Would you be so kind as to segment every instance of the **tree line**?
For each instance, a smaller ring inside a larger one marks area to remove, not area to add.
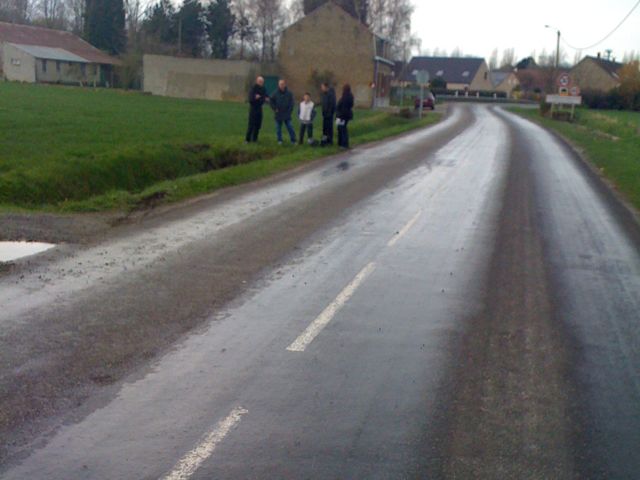
[[[185,0],[177,6],[170,0],[158,0],[146,6],[139,0],[0,0],[0,21],[28,24],[71,31],[82,36],[93,45],[114,55],[129,53],[155,53],[208,58],[243,58],[262,61],[275,60],[280,34],[287,26],[324,4],[327,0]],[[390,41],[393,58],[406,59],[417,42],[411,31],[411,17],[413,6],[411,0],[337,0],[339,4],[350,14],[370,27],[375,33]]]

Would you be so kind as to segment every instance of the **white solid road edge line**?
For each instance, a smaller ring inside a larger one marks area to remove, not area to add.
[[[362,269],[356,276],[340,293],[332,303],[328,305],[325,309],[307,328],[292,344],[287,347],[287,351],[298,352],[303,352],[307,347],[331,320],[336,314],[353,295],[358,288],[373,271],[375,268],[375,263],[371,262]]]
[[[419,210],[409,222],[398,232],[391,238],[387,245],[389,247],[393,247],[414,225],[422,214],[422,210]]]
[[[214,429],[204,437],[200,444],[188,453],[176,464],[171,472],[163,477],[162,480],[186,480],[194,474],[204,461],[205,461],[212,455],[218,444],[222,441],[232,428],[240,422],[242,416],[248,413],[248,410],[241,407],[237,407],[224,419],[218,423]]]

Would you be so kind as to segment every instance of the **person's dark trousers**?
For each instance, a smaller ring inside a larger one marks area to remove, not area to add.
[[[308,124],[302,123],[300,127],[299,142],[300,146],[301,145],[305,142],[304,141],[305,132],[308,133],[308,138],[310,141],[313,137],[313,124]]]
[[[349,148],[349,144],[348,125],[349,121],[345,121],[344,125],[342,125],[338,126],[338,146],[345,148]]]
[[[332,115],[328,117],[323,117],[323,143],[327,145],[333,145],[334,129],[334,119]]]
[[[282,143],[282,126],[284,122],[290,137],[291,143],[296,143],[296,139],[295,132],[292,125],[291,120],[287,120],[283,121],[279,120],[276,120],[276,128],[277,138],[278,142]]]
[[[260,130],[262,125],[263,115],[261,110],[257,110],[251,109],[249,115],[249,119],[248,128],[246,136],[246,142],[257,142]]]

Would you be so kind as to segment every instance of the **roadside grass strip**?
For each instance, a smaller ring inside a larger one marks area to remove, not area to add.
[[[323,148],[278,146],[275,137],[275,121],[267,109],[259,143],[245,144],[247,105],[239,102],[192,100],[152,96],[106,89],[86,89],[44,85],[25,85],[0,81],[0,171],[0,211],[92,212],[107,211],[130,211],[153,208],[161,204],[175,202],[230,186],[253,181],[338,152],[336,147]],[[354,122],[349,127],[354,146],[384,138],[438,122],[442,116],[432,112],[422,120],[403,117],[392,112],[373,110],[356,110]]]
[[[356,276],[323,311],[307,328],[296,340],[287,347],[287,350],[293,352],[304,352],[306,349],[327,325],[328,325],[338,312],[354,294],[359,287],[375,269],[375,263],[371,262],[364,267]]]
[[[234,427],[238,425],[244,415],[249,411],[241,407],[235,407],[227,417],[218,423],[212,431],[208,433],[196,447],[185,455],[174,467],[172,471],[163,477],[162,480],[188,480],[214,452],[216,448]]]
[[[622,194],[634,205],[636,209],[640,210],[640,112],[601,110],[590,110],[582,107],[576,111],[576,119],[573,123],[554,120],[540,116],[538,110],[515,108],[509,108],[510,111],[535,122],[560,134],[579,149],[594,166],[599,170],[600,174],[609,179]]]

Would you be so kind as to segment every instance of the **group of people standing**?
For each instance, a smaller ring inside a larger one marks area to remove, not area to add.
[[[264,78],[259,76],[247,95],[250,106],[248,128],[246,136],[246,143],[257,142],[263,119],[263,107],[266,102],[270,105],[275,115],[277,140],[279,144],[283,145],[283,125],[286,129],[292,145],[296,144],[296,135],[292,122],[295,100],[284,79],[279,80],[278,87],[274,93],[269,96],[264,85]],[[344,85],[341,97],[338,101],[334,88],[325,82],[321,84],[322,137],[320,145],[324,146],[333,145],[334,133],[334,123],[337,127],[338,133],[338,147],[349,148],[348,124],[353,118],[354,98],[349,84]],[[298,117],[300,128],[298,139],[302,145],[306,134],[309,144],[316,144],[313,134],[313,122],[316,116],[316,104],[312,101],[310,93],[306,92],[303,96],[298,107]]]

